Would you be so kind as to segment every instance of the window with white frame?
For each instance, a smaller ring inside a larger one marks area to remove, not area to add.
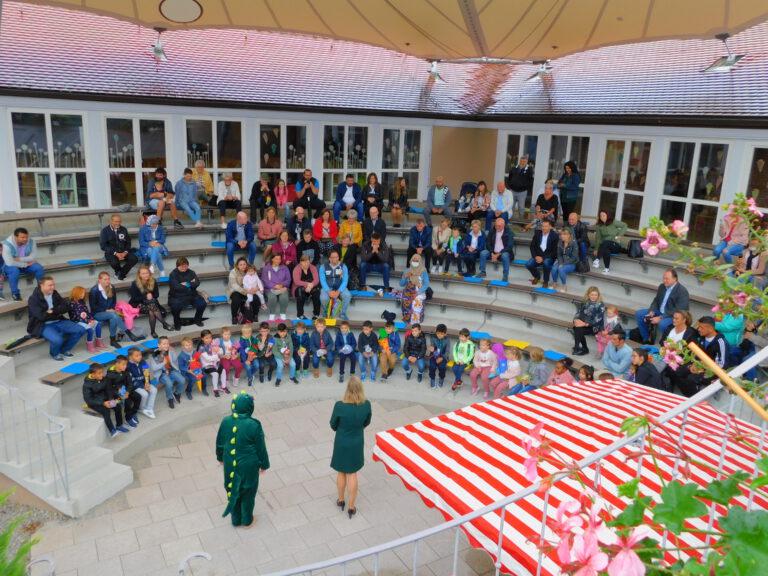
[[[193,119],[186,119],[187,166],[192,168],[197,160],[202,160],[205,164],[206,168],[212,175],[215,187],[222,180],[225,173],[232,173],[233,179],[238,184],[243,201],[247,201],[248,196],[243,189],[242,156],[242,126],[241,121]]]
[[[524,134],[508,134],[507,139],[505,162],[505,168],[504,172],[506,177],[512,168],[518,165],[519,159],[522,156],[527,155],[530,166],[535,166],[537,157],[538,139],[538,135]]]
[[[16,175],[20,209],[47,209],[88,207],[85,144],[84,140],[83,119],[81,115],[69,114],[25,112],[11,112],[11,121],[13,136]]]
[[[259,126],[259,159],[260,173],[267,175],[270,185],[274,187],[279,179],[284,180],[288,186],[294,185],[302,175],[304,169],[307,165],[307,127],[303,125],[269,124],[264,124]]]
[[[160,119],[142,119],[119,117],[107,117],[106,122],[106,142],[109,172],[111,205],[116,206],[124,204],[139,205],[143,204],[147,187],[154,176],[155,168],[167,166],[165,121]]]
[[[388,196],[389,192],[393,187],[398,177],[402,176],[406,181],[409,198],[417,198],[420,184],[419,180],[421,164],[421,130],[416,129],[384,128],[382,134],[381,184],[384,195]]]
[[[628,140],[607,140],[605,150],[599,205],[598,209],[613,214],[616,220],[620,220],[626,223],[630,229],[639,229],[646,189],[646,185],[651,148],[651,142]]]
[[[768,147],[753,147],[747,192],[747,196],[755,199],[757,206],[764,209],[768,207]]]
[[[589,141],[589,137],[583,136],[551,135],[550,152],[548,168],[547,179],[552,179],[559,181],[564,174],[564,166],[569,161],[575,162],[580,178],[580,187],[583,190],[585,180],[588,157]],[[580,194],[574,209],[577,212],[581,212],[582,194]]]
[[[347,173],[352,173],[359,184],[364,186],[369,169],[368,164],[368,127],[364,126],[338,125],[324,125],[323,130],[323,173],[321,181],[323,198],[328,202],[333,202],[336,186],[342,181]]]
[[[728,145],[720,143],[671,141],[669,147],[660,212],[666,221],[681,220],[689,225],[688,240],[709,243],[713,241],[716,228],[724,174],[728,153]]]

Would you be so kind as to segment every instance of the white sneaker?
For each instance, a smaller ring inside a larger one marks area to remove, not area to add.
[[[227,224],[224,222],[222,222],[220,226],[220,228],[225,230],[227,228]]]
[[[285,314],[280,314],[280,319],[284,321],[287,320],[287,315]]]
[[[201,221],[199,221],[195,224],[195,228],[200,229],[204,226]]]
[[[594,259],[592,263],[592,266],[595,268],[599,268],[600,262],[600,260],[598,259]]]
[[[155,270],[153,265],[150,265],[149,270],[150,274],[154,275]]]
[[[109,431],[110,438],[114,438],[118,436],[120,433],[120,431],[116,430],[116,429],[110,432]]]
[[[608,275],[610,273],[610,269],[608,268],[604,268],[602,272],[603,274]]]
[[[270,314],[268,319],[270,322],[275,320],[275,316],[274,314]]]
[[[155,416],[154,411],[146,409],[145,409],[141,411],[143,415],[144,415],[151,419],[155,419]]]

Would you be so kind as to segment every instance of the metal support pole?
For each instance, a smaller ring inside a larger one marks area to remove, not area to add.
[[[546,520],[548,512],[549,498],[550,498],[551,486],[546,491],[543,504],[541,528],[539,536],[540,540],[540,544],[544,541],[546,530]],[[538,548],[538,556],[537,561],[536,576],[541,576],[542,567],[543,551],[541,545]]]
[[[500,572],[501,564],[501,556],[503,548],[503,534],[505,525],[506,513],[506,507],[503,507],[500,515],[499,534],[497,548],[497,556],[495,564],[495,576],[499,576]]]
[[[768,424],[766,421],[762,421],[760,429],[761,431],[760,437],[758,445],[758,453],[762,453],[765,443],[766,431],[766,427]],[[749,490],[747,510],[751,511],[753,507],[754,491]],[[756,459],[753,470],[752,475],[752,480],[756,477],[758,472],[757,459]]]
[[[453,561],[452,572],[452,576],[458,576],[458,551],[460,531],[460,526],[457,526],[455,530],[454,544]]]

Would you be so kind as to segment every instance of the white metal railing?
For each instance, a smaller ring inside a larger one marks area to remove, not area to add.
[[[23,478],[43,483],[53,482],[54,496],[70,499],[70,487],[66,451],[65,426],[56,420],[42,408],[35,405],[23,395],[17,387],[0,381],[0,461],[23,469]]]
[[[501,565],[503,532],[506,519],[507,506],[535,494],[541,490],[541,482],[532,485],[505,498],[460,517],[400,538],[355,552],[327,560],[272,573],[267,576],[292,576],[306,574],[310,575],[321,571],[325,572],[332,568],[338,568],[343,576],[347,576],[347,566],[363,559],[371,560],[374,576],[380,575],[381,556],[386,552],[408,545],[413,545],[411,572],[416,576],[419,563],[419,544],[432,536],[453,530],[452,576],[457,575],[461,529],[463,525],[501,509],[498,544],[496,550],[495,575],[499,576]],[[657,419],[659,425],[681,417],[679,442],[685,438],[686,425],[690,409],[720,393],[724,388],[718,379],[714,382]],[[576,466],[580,469],[595,467],[595,482],[600,486],[600,467],[603,459],[628,446],[645,441],[645,432],[641,431],[631,436],[624,437],[579,461]],[[768,358],[768,346],[729,372],[732,377],[739,377]],[[558,479],[544,491],[541,530],[539,536],[543,541],[547,527],[546,522],[550,492],[554,485],[565,480],[567,476]],[[717,475],[722,473],[727,442],[727,434],[722,434]],[[731,395],[726,412],[732,415],[736,406],[737,396]],[[761,422],[760,446],[765,445],[766,421]],[[710,527],[715,519],[714,503],[708,510]],[[540,550],[537,565],[537,576],[542,573],[542,554]],[[642,468],[642,458],[638,458],[637,474],[639,478]],[[679,461],[675,460],[672,473],[677,474]],[[750,493],[748,509],[753,507],[753,499]],[[756,464],[751,474],[757,475]],[[661,538],[666,539],[667,534],[663,534]],[[730,421],[726,420],[726,428]]]

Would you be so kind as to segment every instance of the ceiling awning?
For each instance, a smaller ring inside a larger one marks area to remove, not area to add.
[[[426,59],[448,60],[486,58],[534,61],[553,59],[569,54],[603,46],[664,39],[709,38],[722,33],[735,33],[748,27],[768,20],[768,2],[764,0],[677,0],[670,2],[650,0],[84,0],[29,0],[35,3],[81,9],[132,21],[145,26],[172,29],[207,28],[237,28],[306,34],[372,44]]]

